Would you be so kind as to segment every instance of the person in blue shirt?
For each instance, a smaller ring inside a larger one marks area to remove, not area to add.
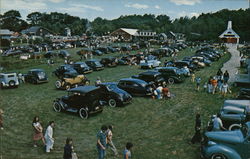
[[[108,126],[104,125],[100,128],[102,129],[97,133],[97,143],[98,157],[99,155],[98,159],[104,159],[105,157],[105,152],[107,144],[107,139],[106,135],[107,127]]]
[[[200,77],[196,77],[195,79],[196,83],[196,88],[198,92],[200,88],[201,78]]]
[[[133,144],[129,142],[126,144],[126,145],[125,149],[123,153],[123,159],[131,159],[131,150],[133,146]]]

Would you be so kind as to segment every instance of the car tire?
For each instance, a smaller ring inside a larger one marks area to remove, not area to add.
[[[240,124],[233,124],[231,125],[230,125],[228,130],[232,131],[237,130],[238,130],[242,127],[241,126]]]
[[[227,159],[227,157],[225,155],[218,153],[214,154],[211,156],[211,159]]]
[[[59,89],[62,87],[62,82],[58,80],[58,81],[55,82],[55,86],[58,90]]]
[[[57,112],[61,112],[62,108],[60,103],[59,102],[55,102],[53,106],[54,111]]]
[[[86,80],[85,85],[89,85],[90,83],[91,82],[87,81]]]
[[[65,89],[68,90],[72,89],[71,88],[70,84],[65,83],[67,84],[65,84]]]
[[[109,106],[112,107],[116,107],[117,105],[117,101],[114,99],[109,99],[108,102]]]
[[[168,81],[169,84],[174,84],[174,79],[173,78],[169,78]]]
[[[88,112],[85,108],[81,108],[79,111],[79,116],[83,119],[87,119],[89,115],[88,116]]]
[[[15,85],[15,81],[11,80],[10,82],[9,80],[9,85],[10,87],[14,87]]]

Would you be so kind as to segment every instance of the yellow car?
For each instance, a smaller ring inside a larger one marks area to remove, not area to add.
[[[56,88],[59,89],[64,89],[68,90],[74,87],[82,86],[87,85],[89,85],[90,81],[90,80],[87,79],[85,75],[81,75],[73,76],[73,77],[70,75],[67,76],[67,75],[61,79],[56,81],[55,84]]]

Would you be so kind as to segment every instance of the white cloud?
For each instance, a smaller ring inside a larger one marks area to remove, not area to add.
[[[194,16],[198,17],[200,14],[195,12],[189,12],[183,11],[178,13],[178,17],[186,17],[184,16],[190,17],[190,18]]]
[[[55,3],[60,3],[65,1],[63,0],[49,0],[50,2]]]
[[[175,3],[177,5],[196,5],[194,4],[199,3],[202,1],[200,0],[170,0],[170,2]]]
[[[157,9],[160,9],[160,6],[159,5],[155,5],[156,10]]]
[[[99,11],[104,11],[104,9],[99,6],[94,6],[82,4],[71,4],[72,7],[81,8],[85,9],[89,9]]]
[[[144,4],[134,3],[136,4],[126,4],[125,7],[133,8],[138,9],[145,9],[149,8],[149,6]]]
[[[46,10],[47,8],[46,2],[45,4],[44,2],[40,0],[36,1],[32,0],[2,0],[1,3],[1,12],[6,11],[13,9],[18,10],[23,10],[31,12],[36,11]]]

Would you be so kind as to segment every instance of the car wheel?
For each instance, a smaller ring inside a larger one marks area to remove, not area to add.
[[[55,102],[53,106],[54,111],[57,112],[61,112],[62,108],[59,102]]]
[[[62,85],[62,82],[58,80],[58,81],[55,82],[55,85],[57,89],[60,89]]]
[[[89,85],[90,83],[91,82],[87,81],[86,80],[85,85]]]
[[[169,78],[168,81],[169,84],[174,84],[174,79],[173,78]]]
[[[221,154],[213,154],[211,157],[211,159],[227,159],[227,157],[225,155]]]
[[[231,131],[238,130],[242,127],[241,126],[240,124],[234,124],[230,125],[229,130]]]
[[[71,88],[72,87],[68,84],[65,84],[65,88],[66,90],[70,90]]]
[[[10,87],[14,87],[15,85],[15,81],[11,80],[13,81],[9,81],[9,85]]]
[[[79,111],[79,116],[83,119],[87,119],[88,117],[88,112],[85,108],[81,108]]]
[[[117,105],[117,103],[115,99],[109,99],[108,103],[110,107],[116,107]]]

